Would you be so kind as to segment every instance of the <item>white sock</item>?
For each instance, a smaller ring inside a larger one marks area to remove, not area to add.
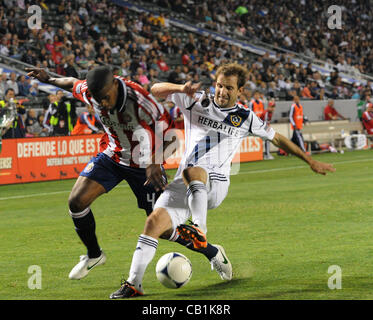
[[[141,289],[142,280],[145,272],[148,265],[152,260],[155,254],[158,244],[158,240],[147,235],[141,234],[139,237],[135,252],[134,252],[131,266],[129,274],[127,281],[134,285],[136,288]]]
[[[193,223],[197,224],[200,229],[205,233],[207,232],[206,219],[207,221],[207,209],[208,203],[207,188],[203,182],[196,180],[194,180],[189,183],[187,191],[188,205],[192,215],[192,219]]]

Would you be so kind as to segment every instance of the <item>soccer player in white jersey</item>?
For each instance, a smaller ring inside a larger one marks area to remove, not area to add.
[[[237,103],[238,94],[242,90],[247,78],[247,70],[238,64],[227,64],[219,67],[216,73],[215,97],[211,97],[203,91],[199,91],[200,85],[189,82],[185,84],[157,83],[151,89],[152,94],[158,98],[167,98],[180,108],[184,115],[185,127],[185,152],[173,181],[166,188],[155,204],[153,213],[147,218],[143,232],[140,236],[134,253],[128,279],[123,282],[118,290],[111,294],[111,299],[135,297],[143,294],[142,281],[146,268],[153,258],[157,249],[158,239],[161,235],[168,235],[170,241],[186,241],[196,251],[203,253],[210,261],[212,266],[219,274],[223,280],[232,280],[232,268],[222,246],[209,244],[206,238],[207,227],[206,222],[207,210],[215,208],[221,204],[228,192],[231,162],[243,139],[247,136],[252,135],[267,139],[282,149],[295,155],[306,162],[314,172],[325,175],[328,171],[335,171],[332,165],[314,160],[289,140],[275,131],[260,119],[249,109]],[[186,225],[185,221],[191,217],[192,225]]]
[[[71,216],[77,233],[87,249],[87,254],[82,256],[79,262],[71,271],[69,275],[69,279],[80,279],[85,277],[92,268],[104,264],[106,260],[106,256],[99,246],[95,231],[95,221],[90,205],[101,195],[108,192],[122,181],[126,180],[137,198],[138,206],[150,214],[153,209],[153,204],[167,184],[162,166],[153,162],[149,159],[156,151],[155,135],[163,136],[172,123],[170,115],[150,94],[139,85],[127,79],[113,75],[110,67],[97,67],[88,72],[86,80],[80,80],[72,77],[52,78],[45,70],[38,68],[26,68],[28,75],[44,82],[72,92],[74,97],[93,107],[102,122],[105,132],[100,143],[100,153],[89,162],[78,178],[70,194],[68,202]],[[163,122],[165,130],[157,133],[156,125]]]

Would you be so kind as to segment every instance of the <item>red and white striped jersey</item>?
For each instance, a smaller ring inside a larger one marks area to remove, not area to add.
[[[85,103],[93,106],[103,125],[105,132],[100,142],[100,152],[103,152],[116,162],[122,165],[139,168],[144,168],[150,163],[150,159],[152,155],[163,142],[163,138],[166,131],[172,127],[172,120],[169,114],[159,102],[148,92],[138,84],[119,76],[114,76],[119,82],[118,90],[123,94],[118,94],[118,99],[121,99],[112,110],[108,110],[100,106],[96,100],[91,95],[88,89],[86,80],[77,81],[74,86],[72,92],[74,97]]]

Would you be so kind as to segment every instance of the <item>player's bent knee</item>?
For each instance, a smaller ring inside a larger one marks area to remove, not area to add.
[[[185,184],[189,184],[191,181],[196,180],[203,182],[205,185],[207,182],[207,180],[208,176],[206,170],[200,167],[190,167],[185,169],[184,169],[182,174],[183,178]]]
[[[155,238],[159,238],[162,234],[168,231],[172,227],[172,223],[170,218],[166,210],[162,208],[158,208],[149,215],[146,221],[144,230],[144,234],[151,236]]]
[[[74,185],[69,197],[68,202],[69,208],[71,212],[80,212],[84,210],[91,205],[94,200],[102,194],[106,192],[103,186],[95,181],[83,176],[79,176],[75,184]]]
[[[68,205],[71,212],[75,213],[80,212],[87,208],[89,205],[89,203],[87,203],[81,199],[78,195],[71,193],[68,200]]]

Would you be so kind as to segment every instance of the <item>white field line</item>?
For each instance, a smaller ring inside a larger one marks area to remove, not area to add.
[[[19,195],[15,196],[5,197],[0,198],[0,202],[2,200],[10,200],[27,198],[34,197],[45,196],[58,194],[69,193],[71,192],[71,188],[70,190],[66,190],[53,192],[49,192],[33,194],[25,195]],[[128,185],[123,185],[121,186],[117,186],[116,188],[126,187]]]
[[[278,171],[286,171],[288,170],[308,168],[308,166],[304,165],[302,166],[296,166],[280,168],[268,169],[259,170],[245,171],[239,171],[238,175],[241,174],[249,174],[262,173]],[[348,160],[344,161],[334,162],[333,165],[340,164],[355,163],[360,162],[364,162],[373,161],[373,158],[364,158],[366,159],[352,160]]]
[[[0,201],[4,200],[8,200],[21,199],[33,197],[44,196],[57,194],[68,193],[72,191],[70,190],[65,190],[63,191],[49,192],[33,194],[25,195],[20,195],[0,198]],[[284,171],[297,169],[308,168],[308,166],[303,165],[305,166],[294,166],[290,167],[278,168],[259,170],[245,171],[241,171],[237,174],[251,174],[262,173],[278,171]],[[373,161],[373,158],[364,158],[366,159],[351,160],[335,162],[334,165],[344,164],[351,163],[364,162]],[[125,187],[128,185],[123,185],[125,186],[119,186],[115,188],[121,187]]]

